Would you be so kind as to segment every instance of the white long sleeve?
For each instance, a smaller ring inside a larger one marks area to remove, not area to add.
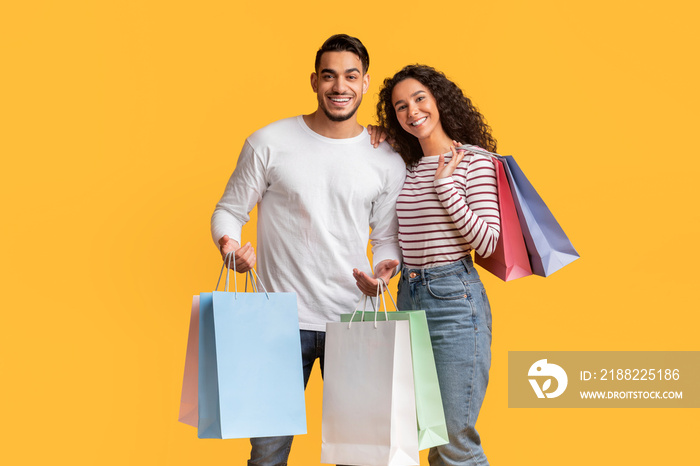
[[[347,139],[329,139],[312,132],[301,116],[276,122],[256,132],[246,140],[234,171],[212,216],[212,236],[215,242],[225,234],[243,244],[246,240],[241,235],[241,228],[249,219],[249,212],[258,204],[257,270],[266,287],[273,291],[297,292],[298,296],[300,329],[324,331],[326,322],[339,320],[339,313],[350,312],[361,296],[352,276],[352,269],[357,268],[370,273],[366,250],[370,240],[375,264],[384,259],[400,259],[395,204],[405,178],[405,167],[400,157],[385,144],[376,149],[371,146],[366,130],[359,136]]]

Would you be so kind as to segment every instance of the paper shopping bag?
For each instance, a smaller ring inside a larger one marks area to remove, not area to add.
[[[197,401],[198,395],[198,369],[199,323],[199,295],[193,295],[188,339],[184,372],[181,395],[181,401],[179,415],[179,421],[194,427],[198,427],[198,405]]]
[[[496,167],[499,210],[500,210],[501,230],[495,250],[487,259],[475,254],[475,262],[488,271],[505,281],[521,278],[532,274],[531,268],[526,247],[524,240],[513,197],[502,162],[494,157],[493,161]]]
[[[245,438],[305,434],[306,430],[304,387],[296,293],[244,293],[215,291],[200,294],[199,373],[199,415],[198,438]]]
[[[389,320],[409,320],[411,351],[414,380],[419,450],[422,450],[449,443],[444,411],[426,315],[424,310],[390,312],[386,314]],[[373,311],[353,314],[341,314],[341,322],[349,322],[352,317],[353,322],[362,321],[386,320],[385,314],[381,313],[377,316]]]
[[[514,200],[528,252],[533,273],[540,276],[547,276],[551,274],[580,257],[561,227],[551,212],[518,165],[513,156],[504,156],[499,158],[503,163],[512,191]]]
[[[321,463],[364,465],[369,466],[406,466],[419,464],[415,396],[408,321],[379,321],[381,322],[326,323],[325,364],[322,424],[322,442]]]

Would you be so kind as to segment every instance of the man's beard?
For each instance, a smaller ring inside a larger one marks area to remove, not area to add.
[[[354,116],[361,102],[362,98],[360,98],[354,108],[350,109],[347,114],[332,114],[328,109],[325,104],[325,96],[319,98],[320,107],[330,121],[339,122],[346,121]]]

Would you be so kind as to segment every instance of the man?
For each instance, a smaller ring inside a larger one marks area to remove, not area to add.
[[[388,282],[399,264],[400,250],[398,245],[395,203],[405,178],[405,166],[401,158],[385,143],[373,149],[367,130],[357,122],[356,112],[369,85],[369,57],[363,44],[356,38],[341,34],[330,37],[317,52],[314,72],[311,76],[311,87],[317,95],[318,107],[314,113],[277,121],[253,133],[245,142],[234,172],[212,217],[212,234],[222,254],[235,251],[236,271],[245,272],[258,263],[258,272],[268,291],[297,292],[305,384],[308,380],[315,358],[320,358],[322,372],[326,322],[339,320],[339,315],[352,310],[360,296],[355,283],[358,276],[371,286],[363,291],[372,293],[379,277]],[[286,465],[292,441],[292,436],[251,439],[252,451],[248,466],[271,466]],[[241,247],[241,228],[249,219],[249,212],[258,204],[258,256],[248,242]],[[374,260],[373,274],[360,271],[367,264],[366,247],[370,239]]]

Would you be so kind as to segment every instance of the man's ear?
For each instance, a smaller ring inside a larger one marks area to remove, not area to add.
[[[310,82],[314,93],[317,93],[318,89],[318,76],[316,72],[313,72],[310,77]]]
[[[363,95],[364,93],[365,95],[369,88],[370,79],[370,75],[369,74],[365,74],[363,77]]]

